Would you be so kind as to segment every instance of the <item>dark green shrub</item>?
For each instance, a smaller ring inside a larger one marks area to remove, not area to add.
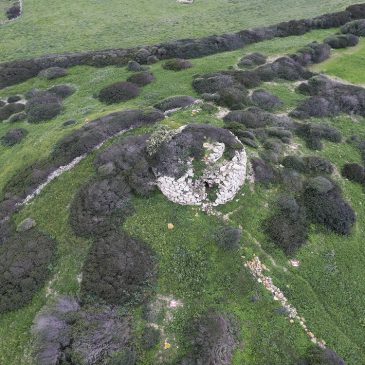
[[[25,109],[25,105],[20,103],[10,103],[12,104],[8,104],[0,108],[0,121],[2,121],[6,120],[11,116],[14,114],[20,113],[21,112]]]
[[[7,102],[10,103],[14,103],[19,101],[23,98],[19,95],[15,95],[8,97]]]
[[[249,54],[241,58],[238,64],[238,66],[242,68],[245,67],[249,68],[264,64],[266,63],[266,56],[262,55],[261,53],[255,52],[250,54]]]
[[[292,255],[306,242],[308,235],[308,224],[305,209],[299,205],[297,201],[294,198],[285,196],[280,198],[278,202],[278,208],[274,215],[273,215],[266,221],[265,230],[272,241],[288,255]]]
[[[74,86],[68,85],[64,85],[60,84],[62,85],[56,85],[48,89],[47,92],[54,94],[59,97],[63,99],[64,99],[75,93],[76,90]]]
[[[326,38],[324,42],[331,46],[331,48],[337,49],[351,47],[358,45],[359,39],[356,35],[352,34],[344,34],[340,35],[336,35]]]
[[[43,121],[47,121],[52,119],[61,113],[62,109],[62,102],[56,95],[49,93],[44,93],[39,96],[36,96],[30,99],[26,105],[26,111],[28,118],[28,123],[39,123]]]
[[[349,235],[354,224],[355,224],[356,218],[354,211],[351,207],[342,197],[340,189],[335,185],[331,190],[325,191],[329,188],[328,184],[322,184],[313,186],[313,180],[305,190],[303,196],[303,201],[308,213],[308,217],[315,223],[321,224],[330,230],[338,234],[345,235]],[[322,178],[323,183],[326,179]],[[320,182],[318,178],[316,182]]]
[[[188,60],[176,58],[177,59],[171,59],[166,61],[162,66],[165,70],[179,71],[190,68],[193,66],[191,62]]]
[[[298,365],[346,365],[343,359],[338,356],[333,350],[329,349],[328,348],[324,349],[317,347],[312,347],[308,352],[304,359],[300,360],[297,364]]]
[[[348,33],[353,34],[360,37],[361,35],[361,37],[365,36],[365,19],[360,19],[348,23],[341,27],[341,28],[342,33]]]
[[[159,343],[160,339],[160,332],[158,329],[148,326],[150,327],[146,327],[143,333],[142,338],[142,345],[144,349],[148,350],[154,347]]]
[[[166,111],[174,109],[187,107],[195,103],[196,99],[190,96],[174,96],[163,100],[155,105],[154,107],[165,112]]]
[[[81,286],[81,294],[85,299],[100,300],[108,304],[118,305],[142,303],[146,298],[146,288],[152,283],[155,273],[155,268],[153,255],[148,246],[143,243],[124,234],[111,233],[110,235],[104,238],[100,238],[95,241],[88,255],[83,268],[83,278]]]
[[[364,167],[356,163],[349,163],[345,164],[342,170],[342,176],[350,180],[351,181],[356,182],[362,184],[365,182],[365,171]]]
[[[50,266],[53,257],[55,246],[55,242],[50,238],[34,229],[22,233],[13,235],[0,249],[0,313],[18,309],[28,304],[36,293],[42,288],[50,273]]]
[[[91,182],[82,187],[75,197],[71,205],[70,212],[70,223],[76,235],[90,237],[88,236],[105,235],[110,231],[119,227],[125,218],[132,213],[133,209],[131,201],[131,197],[130,188],[124,179],[120,177],[115,177]]]
[[[40,73],[38,75],[39,77],[44,78],[48,80],[50,80],[66,76],[68,75],[68,71],[66,69],[59,67],[51,67],[40,71]]]
[[[5,146],[13,146],[16,144],[20,143],[24,137],[28,134],[27,130],[23,128],[19,128],[15,129],[12,129],[7,132],[2,138],[1,136],[1,144]]]
[[[251,98],[253,103],[259,107],[265,110],[273,110],[278,108],[282,106],[283,102],[277,97],[269,92],[268,92],[264,90],[255,90],[252,95]]]
[[[129,100],[138,96],[140,92],[140,90],[138,86],[130,82],[117,82],[102,89],[100,92],[98,97],[100,101],[110,104],[117,103]]]
[[[15,19],[21,15],[21,9],[20,4],[19,2],[15,2],[11,7],[6,10],[6,15],[9,20]]]
[[[138,86],[142,87],[151,83],[155,80],[155,78],[153,74],[145,71],[146,72],[142,72],[136,73],[130,76],[127,80],[127,81],[135,84]]]
[[[236,250],[240,248],[240,243],[242,235],[242,229],[226,226],[222,226],[217,229],[217,230],[215,234],[215,240],[218,246],[223,249],[226,250]]]

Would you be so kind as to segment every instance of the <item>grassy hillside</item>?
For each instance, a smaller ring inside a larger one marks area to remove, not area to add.
[[[262,26],[297,18],[312,17],[316,15],[343,9],[357,1],[345,0],[325,0],[320,2],[312,0],[284,0],[279,2],[272,0],[239,0],[235,1],[225,0],[204,0],[196,1],[194,6],[182,5],[173,0],[142,0],[138,2],[127,0],[120,1],[114,0],[103,1],[87,0],[65,2],[26,0],[24,6],[24,15],[19,21],[1,27],[0,62],[21,58],[27,58],[52,53],[131,47],[138,45],[155,44],[163,41],[230,32],[257,26]]]
[[[347,365],[365,364],[364,311],[365,286],[363,271],[365,260],[364,187],[341,177],[340,171],[347,162],[363,163],[359,150],[345,141],[352,135],[364,136],[364,117],[349,115],[310,120],[316,124],[327,124],[338,129],[342,136],[342,143],[325,142],[322,151],[310,150],[303,139],[295,136],[289,145],[284,146],[285,154],[324,157],[336,167],[332,179],[341,187],[344,196],[356,212],[357,222],[350,236],[340,236],[317,225],[310,225],[308,242],[294,255],[301,263],[299,268],[292,268],[285,253],[273,243],[264,232],[265,221],[273,212],[273,205],[279,195],[287,192],[282,183],[268,187],[247,181],[234,200],[216,209],[217,213],[228,214],[230,225],[244,229],[239,251],[226,251],[218,247],[214,233],[216,227],[223,224],[219,217],[206,214],[196,207],[174,204],[158,191],[149,197],[133,196],[134,211],[120,228],[147,243],[155,252],[158,262],[158,277],[150,303],[163,308],[156,321],[164,333],[157,345],[147,350],[143,346],[143,333],[148,324],[144,306],[118,306],[120,313],[132,316],[138,365],[179,364],[178,360],[192,350],[188,334],[193,322],[209,309],[234,315],[237,320],[239,345],[234,354],[232,365],[292,365],[306,354],[312,343],[298,323],[289,321],[280,305],[264,287],[254,279],[244,263],[256,256],[268,267],[268,274],[305,319],[309,328],[332,349],[345,359]],[[179,5],[174,1],[160,0],[135,2],[129,1],[81,1],[68,4],[52,2],[25,0],[25,13],[21,20],[1,28],[0,61],[58,52],[98,49],[156,43],[164,40],[220,33],[297,18],[313,16],[342,9],[354,1],[261,1],[196,1],[195,6]],[[101,102],[96,96],[102,88],[117,81],[123,81],[133,74],[124,67],[97,68],[82,66],[70,68],[68,75],[60,79],[48,80],[36,77],[23,83],[0,90],[0,100],[18,94],[23,95],[33,89],[46,89],[62,83],[74,85],[77,91],[65,100],[62,114],[47,122],[32,125],[26,121],[0,123],[0,138],[13,128],[24,128],[29,132],[22,142],[12,147],[0,146],[0,198],[7,183],[28,166],[49,156],[58,141],[97,118],[112,112],[134,108],[147,108],[170,96],[177,95],[199,96],[192,86],[193,75],[226,70],[237,64],[239,58],[258,51],[273,59],[293,52],[313,41],[321,42],[339,29],[313,31],[302,36],[282,38],[251,45],[244,49],[192,60],[193,67],[179,72],[165,70],[161,61],[149,67],[156,80],[142,89],[140,96],[126,102],[108,105]],[[77,236],[70,226],[70,206],[79,189],[97,174],[93,163],[101,152],[131,136],[154,132],[163,125],[173,129],[190,123],[205,124],[221,127],[226,126],[215,108],[203,110],[197,105],[177,112],[155,125],[142,127],[113,138],[98,151],[92,152],[78,165],[49,184],[40,195],[14,215],[16,225],[30,217],[36,221],[38,229],[51,235],[57,242],[56,260],[50,265],[51,277],[29,304],[18,310],[0,314],[0,364],[37,365],[33,358],[34,340],[31,334],[31,327],[38,312],[61,294],[81,298],[80,281],[84,263],[94,240]],[[333,51],[329,60],[311,67],[312,71],[324,73],[358,85],[365,85],[365,41],[362,37],[357,47]],[[298,83],[276,79],[259,86],[284,101],[277,114],[287,114],[307,97],[294,91]],[[163,307],[163,297],[181,301],[182,306],[174,311]],[[261,150],[246,147],[249,158],[257,156]],[[77,122],[67,127],[62,124],[71,119]],[[169,222],[175,226],[173,230],[168,229]]]

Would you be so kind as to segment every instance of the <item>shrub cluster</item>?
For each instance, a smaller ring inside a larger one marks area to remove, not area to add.
[[[36,293],[44,284],[50,273],[50,266],[53,257],[55,246],[55,242],[50,238],[34,229],[22,233],[12,235],[4,245],[0,249],[0,280],[1,284],[0,291],[0,313],[18,309],[28,304]]]
[[[154,107],[164,112],[170,110],[187,107],[195,103],[196,99],[190,96],[174,96],[163,100],[155,105]]]
[[[350,180],[351,181],[363,184],[365,183],[365,171],[364,167],[356,163],[346,163],[343,168],[342,171],[342,176]]]
[[[323,225],[330,230],[338,234],[345,235],[349,235],[356,220],[355,214],[351,206],[343,199],[340,188],[324,177],[317,177],[309,182],[303,194],[303,201],[307,210],[308,216],[314,223],[318,223]]]
[[[83,278],[81,286],[81,290],[82,296],[86,299],[97,299],[103,301],[108,304],[119,305],[130,303],[134,304],[143,302],[146,297],[146,287],[153,281],[155,272],[153,255],[151,251],[145,244],[130,237],[123,233],[112,233],[108,237],[102,238],[98,238],[94,243],[85,262],[83,269]]]
[[[52,80],[58,78],[63,77],[68,75],[68,71],[66,69],[59,67],[50,67],[39,72],[38,76],[45,79]]]
[[[320,63],[324,61],[330,57],[331,47],[326,43],[313,42],[298,50],[296,54],[292,55],[291,58],[301,65],[306,66],[312,64]]]
[[[55,95],[51,93],[46,92],[32,98],[28,101],[25,108],[27,115],[29,123],[39,123],[43,121],[47,121],[52,119],[61,113],[62,109],[62,102],[60,98]]]
[[[223,249],[226,250],[236,250],[240,248],[240,243],[242,235],[242,231],[241,229],[228,226],[222,226],[217,229],[217,230],[215,234],[215,240],[218,246]]]
[[[139,136],[137,137],[129,137],[123,140],[122,142],[111,147],[101,154],[99,156],[96,162],[96,164],[100,172],[104,168],[110,171],[109,174],[114,176],[118,174],[123,177],[133,191],[135,193],[143,196],[147,196],[155,190],[155,176],[151,168],[147,153],[146,146],[147,136]]]
[[[257,68],[255,71],[262,81],[269,82],[267,81],[272,81],[275,79],[282,79],[290,81],[296,81],[310,78],[313,74],[307,70],[297,61],[291,57],[282,57],[270,63],[266,64]]]
[[[7,102],[10,103],[14,103],[19,101],[23,98],[19,95],[15,95],[8,97]],[[4,106],[2,105],[0,105],[0,106]]]
[[[164,69],[174,71],[179,71],[190,68],[193,66],[191,62],[188,60],[177,58],[173,59],[171,59],[166,61],[162,66]]]
[[[98,96],[99,100],[108,104],[118,103],[129,100],[138,96],[140,92],[139,88],[136,84],[129,82],[118,82],[111,85],[107,86],[100,91]]]
[[[261,65],[265,64],[267,59],[266,56],[262,55],[261,53],[255,52],[250,54],[249,54],[241,58],[238,64],[238,67],[243,68],[250,68]]]
[[[2,121],[6,120],[11,116],[18,113],[22,112],[25,108],[25,105],[21,103],[12,103],[8,104],[4,105],[6,106],[0,107],[0,121]]]
[[[337,353],[332,350],[328,348],[324,349],[317,347],[312,347],[308,352],[305,357],[298,362],[297,365],[346,365],[343,359],[339,357]]]
[[[319,117],[334,116],[341,113],[365,115],[365,89],[357,86],[344,84],[329,79],[322,75],[311,77],[307,84],[302,84],[298,87],[298,91],[311,97],[300,104],[291,114],[293,116],[302,119],[312,117]]]
[[[277,203],[278,206],[276,212],[266,221],[266,231],[271,240],[288,255],[292,255],[306,242],[308,235],[308,224],[305,210],[293,197],[287,196],[282,196]]]
[[[21,7],[19,1],[16,1],[11,7],[6,10],[6,15],[9,20],[14,19],[20,16],[21,14]]]
[[[305,174],[317,175],[320,174],[329,174],[327,175],[333,174],[334,168],[331,162],[321,157],[315,156],[309,156],[301,157],[293,155],[287,155],[282,161],[283,166],[287,168],[292,169]]]
[[[183,360],[182,364],[202,364],[223,365],[230,364],[232,360],[234,351],[238,345],[237,336],[238,338],[236,324],[234,319],[222,314],[211,311],[195,321],[191,334],[190,335],[193,346],[193,352],[189,358]]]
[[[26,129],[22,128],[18,128],[16,129],[12,129],[7,132],[2,138],[1,136],[1,144],[5,146],[10,146],[10,147],[21,142],[23,138],[27,135],[28,131]]]
[[[264,90],[255,90],[252,94],[251,99],[253,103],[254,104],[262,109],[267,110],[273,110],[278,108],[282,106],[283,102],[277,97],[269,92],[268,92]]]
[[[140,87],[146,86],[147,85],[153,82],[155,79],[154,75],[152,73],[145,71],[143,72],[139,72],[132,75],[127,79],[128,82],[133,83]]]
[[[116,309],[106,306],[81,306],[73,297],[58,297],[55,303],[43,309],[36,317],[32,329],[35,344],[33,352],[38,365],[75,364],[113,364],[113,360],[125,351],[133,352],[132,343],[132,326],[130,318],[121,316]],[[126,364],[120,361],[115,364]],[[135,365],[135,362],[129,364]]]
[[[251,104],[246,87],[256,87],[260,82],[259,78],[253,72],[245,71],[221,71],[223,72],[201,75],[196,77],[193,81],[193,86],[196,91],[202,95],[203,99],[216,102],[219,105],[227,107],[231,109],[242,109]]]
[[[306,123],[297,126],[296,133],[297,135],[302,138],[306,141],[307,147],[313,150],[323,150],[323,145],[322,140],[326,140],[335,143],[341,143],[342,139],[341,133],[336,129],[328,125],[323,124]]]
[[[365,19],[360,19],[348,23],[341,27],[341,32],[345,34],[352,34],[360,37],[361,36],[365,36]]]
[[[267,162],[259,158],[253,157],[255,158],[251,158],[251,162],[254,173],[254,176],[255,182],[260,183],[266,186],[276,182],[277,178],[276,173],[272,166]]]
[[[76,90],[74,86],[70,85],[62,84],[60,85],[56,85],[48,89],[47,92],[54,94],[59,97],[63,99],[67,98],[68,97],[73,94]]]
[[[130,188],[122,177],[111,178],[93,181],[82,187],[75,197],[71,205],[70,212],[70,223],[75,233],[80,236],[106,235],[112,230],[120,226],[122,222],[132,211]]]
[[[328,44],[332,48],[337,49],[351,47],[358,45],[359,39],[356,35],[352,34],[343,34],[339,35],[336,35],[326,38],[324,42]]]

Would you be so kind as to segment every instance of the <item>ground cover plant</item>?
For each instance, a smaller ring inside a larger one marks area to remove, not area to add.
[[[175,72],[143,52],[138,53],[138,61],[145,60],[148,66],[129,63],[127,67],[110,66],[106,67],[76,66],[59,73],[61,78],[38,76],[0,90],[0,111],[8,115],[0,125],[0,186],[1,192],[0,253],[3,258],[0,328],[0,362],[6,364],[96,363],[117,364],[273,364],[361,364],[365,362],[365,346],[363,340],[363,264],[365,259],[363,223],[365,212],[362,202],[364,192],[363,63],[352,61],[361,59],[365,45],[361,35],[358,45],[346,29],[361,29],[362,7],[355,7],[353,18],[361,21],[339,28],[347,13],[337,15],[338,27],[308,32],[301,22],[282,24],[278,29],[284,36],[289,31],[297,36],[277,38],[236,50],[194,59],[191,66]],[[184,172],[184,164],[191,159],[197,172],[208,157],[204,151],[215,140],[228,146],[222,157],[231,157],[244,144],[248,161],[248,179],[233,200],[206,212],[198,206],[178,205],[163,195],[156,184],[156,168],[178,179]],[[300,321],[293,318],[281,299],[276,302],[246,264],[257,258],[264,264],[263,270],[301,316]],[[117,82],[139,85],[139,93],[130,98],[99,100],[100,91]],[[61,173],[23,206],[20,202],[47,180],[56,171]],[[324,2],[320,6],[332,12],[343,8]],[[319,14],[304,3],[294,11],[309,9],[308,16]],[[203,35],[209,26],[201,28],[188,30],[195,36]],[[283,19],[263,16],[264,26]],[[145,31],[140,34],[129,34],[124,42],[139,38]],[[191,6],[179,11],[194,18]],[[331,76],[338,76],[357,85],[332,80]],[[317,76],[316,71],[329,69],[328,76]],[[240,2],[230,4],[237,12],[243,6]],[[326,342],[326,350],[315,345],[322,340]],[[333,100],[340,105],[340,109],[332,109]],[[49,48],[43,44],[41,55]],[[327,111],[319,115],[312,110]],[[50,38],[59,37],[58,30]]]

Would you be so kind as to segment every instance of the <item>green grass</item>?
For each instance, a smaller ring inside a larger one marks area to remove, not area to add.
[[[334,51],[334,55],[330,59],[323,63],[315,66],[313,69],[318,72],[322,72],[330,75],[336,77],[346,80],[352,83],[365,85],[365,40],[361,39],[358,46],[344,50],[340,50]]]
[[[312,227],[309,243],[297,254],[302,264],[298,270],[290,268],[286,256],[265,237],[261,226],[281,188],[267,189],[246,184],[235,200],[220,208],[223,213],[231,213],[232,224],[243,228],[242,249],[237,252],[225,252],[219,249],[214,241],[214,227],[220,224],[217,218],[203,214],[197,208],[175,205],[158,193],[149,198],[134,198],[136,213],[125,222],[124,229],[151,245],[159,259],[156,295],[170,295],[183,301],[184,306],[164,329],[173,346],[162,354],[167,363],[190,350],[184,334],[192,320],[209,308],[234,314],[239,322],[243,345],[235,352],[234,365],[290,365],[310,347],[310,342],[300,327],[277,313],[278,305],[264,289],[254,281],[243,265],[242,255],[249,258],[256,254],[271,269],[270,274],[307,321],[312,330],[345,358],[348,365],[365,364],[365,346],[363,332],[365,324],[363,266],[365,259],[363,222],[365,218],[364,193],[359,186],[335,176],[357,213],[358,221],[353,234],[346,239]],[[11,148],[0,147],[0,190],[18,170],[41,158],[47,157],[59,139],[93,119],[117,110],[147,107],[171,95],[196,95],[191,86],[192,75],[227,69],[245,54],[256,51],[272,56],[288,54],[313,40],[321,40],[336,30],[321,30],[301,36],[274,40],[250,46],[245,49],[193,60],[193,68],[180,72],[165,71],[159,63],[152,66],[156,81],[143,89],[139,97],[129,102],[106,106],[93,97],[102,87],[118,80],[125,80],[130,74],[125,68],[111,67],[100,69],[85,66],[72,68],[68,76],[55,82],[35,78],[0,91],[0,99],[15,94],[22,94],[34,87],[45,88],[62,83],[74,84],[78,91],[66,100],[63,114],[51,121],[37,125],[0,123],[0,137],[13,127],[24,127],[30,132],[22,143]],[[35,219],[39,228],[51,234],[58,243],[58,258],[51,281],[34,298],[31,304],[20,310],[0,316],[0,364],[32,364],[30,355],[32,348],[30,330],[35,314],[57,294],[79,295],[79,284],[77,279],[91,242],[75,237],[69,226],[69,206],[76,192],[93,174],[94,152],[76,167],[51,183],[35,200],[16,215],[16,223],[29,216]],[[144,28],[137,25],[145,14],[134,15],[132,2],[124,3],[123,17],[135,15],[131,24],[120,20],[121,15],[116,10],[121,4],[115,3],[108,22],[100,28],[92,27],[96,23],[101,27],[100,16],[105,16],[105,3],[93,2],[87,8],[83,0],[68,7],[28,0],[24,19],[11,25],[19,36],[17,43],[19,58],[27,53],[22,43],[28,40],[27,27],[33,27],[32,19],[40,19],[36,31],[39,36],[39,44],[29,43],[30,55],[51,51],[48,44],[58,44],[58,51],[77,49],[81,45],[105,48],[117,41],[126,45],[144,37],[153,42],[172,26],[166,17],[159,27]],[[312,2],[296,1],[296,6],[286,7],[281,1],[282,11],[269,14],[278,3],[268,1],[257,21],[253,15],[256,11],[252,2],[212,2],[208,5],[196,0],[196,7],[178,7],[174,15],[179,22],[168,37],[180,38],[190,32],[196,36],[212,32],[213,23],[216,32],[244,28],[249,25],[273,23],[281,19],[313,15],[336,8],[333,1],[324,1],[314,7]],[[335,58],[315,68],[356,83],[363,83],[363,58],[365,46],[364,41],[355,49],[335,52]],[[332,161],[339,171],[345,162],[361,162],[359,152],[350,145],[326,143],[323,151],[316,153],[308,151],[301,140],[295,139],[299,144],[299,152],[324,156]],[[161,123],[175,128],[188,123],[207,123],[222,127],[222,121],[208,112],[193,113],[191,108],[172,115]],[[284,100],[283,112],[292,109],[303,96],[293,93],[293,85],[287,82],[266,83],[262,86]],[[340,117],[325,121],[339,128],[345,137],[355,134],[363,135],[363,119]],[[139,365],[156,364],[156,351],[161,350],[161,346],[147,353],[141,351]],[[158,23],[163,14],[178,6],[174,1],[167,3],[160,1],[166,6],[160,14],[151,12],[151,21]],[[139,307],[134,312],[137,338],[145,324]],[[0,51],[4,58],[14,58],[16,48],[3,42]],[[63,41],[82,27],[87,28],[79,40]],[[89,18],[85,23],[77,22],[74,15],[83,5],[83,19]],[[46,26],[60,22],[48,36],[42,39]],[[63,129],[62,122],[75,118],[78,124]],[[130,134],[146,133],[156,127],[138,129]],[[207,13],[195,13],[196,9],[205,6]],[[6,38],[11,27],[0,28]],[[182,32],[179,27],[184,23],[192,24]],[[350,2],[337,1],[338,7],[342,8]],[[257,303],[250,300],[255,294],[261,298]],[[175,229],[167,230],[167,223],[174,223]],[[226,13],[214,17],[223,6]],[[193,20],[205,25],[199,30]],[[112,24],[119,18],[119,28]],[[237,15],[239,10],[244,13],[242,19]],[[278,266],[273,265],[270,258],[274,259]],[[43,5],[43,16],[38,15]],[[252,9],[245,14],[242,9]],[[117,37],[120,31],[125,37]],[[256,153],[248,148],[250,155]]]
[[[137,2],[132,0],[108,0],[104,1],[94,0],[87,0],[60,2],[52,2],[45,0],[24,0],[24,16],[15,22],[1,27],[0,62],[10,60],[70,51],[83,51],[110,48],[132,47],[138,45],[155,44],[163,41],[225,33],[257,26],[264,26],[297,18],[311,17],[331,11],[342,10],[347,6],[357,2],[349,0],[323,0],[319,2],[314,0],[267,0],[258,2],[254,0],[196,0],[194,5],[182,5],[173,0],[141,0]]]

